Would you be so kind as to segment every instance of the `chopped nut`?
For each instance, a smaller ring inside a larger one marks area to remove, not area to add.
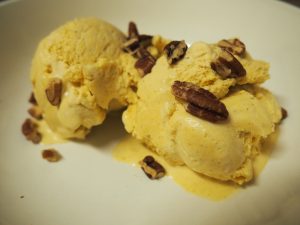
[[[281,108],[281,112],[282,116],[281,121],[287,118],[288,117],[288,113],[286,109],[282,107]]]
[[[135,68],[138,70],[141,75],[141,76],[145,76],[147,74],[151,72],[152,68],[155,64],[156,61],[154,57],[149,53],[149,55],[145,55],[138,59],[135,64]]]
[[[170,43],[166,45],[164,49],[164,53],[166,54],[168,61],[169,64],[171,65],[176,63],[184,57],[186,52],[188,48],[185,42],[186,41],[171,41]]]
[[[34,118],[38,120],[41,120],[43,116],[42,115],[42,111],[40,107],[36,106],[32,106],[29,110],[28,108],[28,113]]]
[[[163,166],[156,161],[155,160],[152,156],[147,156],[140,162],[141,166],[141,167],[144,172],[148,177],[148,178],[153,179],[159,179],[165,175],[166,173],[166,172]]]
[[[42,151],[42,157],[48,161],[49,162],[59,162],[57,161],[61,160],[62,156],[54,149],[46,149]]]
[[[224,49],[231,53],[236,55],[243,56],[245,54],[246,48],[244,43],[239,40],[240,39],[234,38],[236,39],[232,39],[224,40],[224,39],[218,42],[217,45],[223,49]]]
[[[139,37],[139,33],[137,27],[135,23],[131,21],[130,23],[129,21],[128,32],[128,39],[137,38]]]
[[[140,46],[140,44],[138,38],[134,38],[130,39],[123,44],[123,50],[126,52],[133,54],[137,51]]]
[[[142,34],[144,35],[139,35],[138,39],[139,39],[140,46],[142,46],[142,47],[146,48],[152,44],[152,40],[153,36],[149,35]]]
[[[172,86],[172,92],[174,96],[187,102],[186,111],[199,118],[214,122],[226,120],[228,117],[228,112],[225,105],[220,101],[211,93],[209,91],[199,87],[189,82],[175,81]]]
[[[37,124],[35,123],[30,119],[26,119],[24,123],[22,125],[22,132],[26,138],[26,139],[31,141],[35,144],[39,143],[41,140],[41,135],[38,131],[37,128]]]
[[[33,92],[32,92],[28,101],[30,101],[28,102],[34,105],[37,105],[37,101],[36,100]]]
[[[219,57],[215,60],[216,61],[211,62],[211,68],[224,79],[229,78],[234,78],[241,77],[246,75],[246,71],[240,62],[229,52],[225,50],[222,50]]]
[[[62,89],[62,81],[58,78],[54,78],[54,79],[50,81],[48,87],[45,91],[48,100],[53,106],[57,106],[59,105],[61,101]]]

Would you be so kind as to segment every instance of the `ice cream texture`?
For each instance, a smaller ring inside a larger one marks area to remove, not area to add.
[[[125,35],[115,27],[108,23],[95,18],[86,18],[82,19],[76,19],[58,28],[42,40],[39,44],[32,62],[31,79],[35,96],[39,106],[42,110],[44,119],[53,131],[64,138],[76,138],[83,139],[93,126],[101,124],[104,120],[108,111],[121,108],[134,100],[136,96],[134,90],[140,77],[134,67],[135,60],[130,54],[122,52],[122,45],[126,39]],[[59,107],[50,104],[45,93],[45,90],[51,81],[56,78],[62,79],[62,97]]]
[[[210,62],[218,50],[217,45],[212,45],[201,42],[197,42],[189,48],[184,58],[177,65],[169,65],[165,56],[159,58],[151,73],[140,81],[138,87],[138,101],[134,104],[130,105],[123,115],[123,120],[126,130],[153,150],[164,157],[173,165],[185,165],[194,171],[220,180],[230,180],[240,184],[250,181],[253,177],[253,161],[255,157],[261,150],[261,143],[275,130],[275,126],[281,120],[281,110],[276,100],[269,91],[258,86],[269,77],[268,71],[269,65],[265,62],[252,59],[248,53],[243,59],[239,58],[247,73],[245,77],[239,78],[222,79],[211,69]],[[171,86],[175,80],[188,81],[208,90],[220,99],[225,104],[230,116],[228,121],[220,123],[213,123],[199,118],[187,113],[182,104],[172,95]]]

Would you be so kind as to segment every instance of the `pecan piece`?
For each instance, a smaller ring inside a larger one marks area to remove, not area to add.
[[[49,162],[57,162],[62,159],[62,156],[54,149],[46,149],[42,151],[42,155],[43,159],[45,159]]]
[[[26,139],[31,141],[35,144],[39,143],[41,140],[41,135],[38,131],[37,128],[37,124],[35,123],[30,119],[26,119],[22,125],[22,132]]]
[[[288,117],[288,113],[286,109],[282,107],[281,108],[281,115],[282,113],[281,121],[287,118]]]
[[[184,57],[186,52],[188,48],[185,42],[186,41],[171,41],[170,43],[166,45],[164,49],[164,53],[166,54],[168,61],[169,64],[171,65],[176,63]]]
[[[229,52],[225,50],[222,50],[219,57],[215,60],[216,61],[211,62],[211,68],[224,79],[229,78],[234,78],[241,77],[246,75],[246,71],[240,62]]]
[[[29,99],[29,101],[28,99],[29,103],[30,103],[34,105],[37,105],[37,101],[36,100],[33,92],[32,91]]]
[[[244,43],[239,40],[240,39],[234,38],[236,39],[230,39],[226,40],[224,39],[218,42],[217,45],[223,49],[224,49],[231,53],[236,55],[243,56],[245,54],[246,48]]]
[[[134,38],[130,39],[123,44],[123,50],[126,52],[134,54],[138,49],[140,46],[140,44],[138,38]]]
[[[199,87],[189,82],[175,81],[172,86],[172,91],[173,95],[180,99],[185,101],[188,103],[186,107],[186,111],[199,118],[214,122],[226,120],[228,117],[228,112],[225,105],[220,101],[211,93],[209,91]]]
[[[59,105],[61,101],[62,91],[62,82],[59,78],[55,78],[50,81],[48,86],[45,91],[48,100],[53,106],[57,106]]]
[[[139,37],[139,33],[136,25],[134,22],[130,21],[129,23],[128,30],[128,39],[137,38]]]
[[[38,120],[41,120],[42,118],[42,112],[41,108],[35,105],[33,106],[32,107],[28,109],[28,113],[34,118]]]
[[[141,36],[140,34],[138,38],[140,45],[141,46],[145,48],[146,48],[152,44],[152,40],[153,36],[149,35],[142,34]]]
[[[146,156],[140,163],[142,169],[147,176],[148,178],[153,179],[159,179],[165,175],[166,173],[166,172],[163,166],[156,161],[155,160],[152,156]]]
[[[147,74],[151,72],[152,68],[155,64],[156,63],[156,59],[148,52],[146,50],[143,52],[139,54],[141,54],[141,58],[138,59],[135,64],[135,67],[141,75],[141,76],[145,76]]]

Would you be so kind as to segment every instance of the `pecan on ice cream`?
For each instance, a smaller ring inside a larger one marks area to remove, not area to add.
[[[225,105],[220,101],[211,93],[209,91],[199,87],[189,82],[175,81],[172,86],[172,91],[173,95],[180,99],[185,101],[187,103],[186,107],[186,111],[195,116],[199,118],[207,120],[212,122],[225,121],[228,117],[228,112]]]
[[[246,71],[243,66],[231,53],[226,50],[223,49],[220,53],[219,57],[215,60],[211,62],[211,68],[219,75],[224,79],[231,78],[235,78],[242,77],[246,75]]]
[[[246,48],[245,44],[238,39],[236,38],[232,39],[224,40],[226,39],[224,39],[218,42],[217,45],[223,49],[224,49],[231,53],[242,57],[245,54]]]
[[[51,80],[50,81],[48,85],[48,86],[45,91],[48,101],[54,106],[59,106],[60,102],[61,102],[62,92],[62,86],[63,88],[62,82],[63,81],[58,78],[55,78]]]
[[[186,41],[171,41],[170,43],[166,45],[164,49],[164,53],[166,54],[167,58],[169,64],[172,65],[176,63],[184,57],[186,52],[188,48],[185,42]]]

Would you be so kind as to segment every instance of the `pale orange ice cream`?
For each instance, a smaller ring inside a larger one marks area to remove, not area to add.
[[[84,138],[89,131],[91,127],[101,124],[104,120],[108,111],[120,108],[135,100],[135,87],[140,77],[134,66],[135,60],[130,54],[122,52],[122,46],[126,39],[125,35],[115,27],[108,23],[95,18],[87,18],[85,19],[76,19],[58,28],[42,40],[39,45],[32,62],[31,79],[33,86],[33,90],[38,103],[43,112],[44,119],[52,130],[64,138]],[[62,80],[62,95],[60,105],[56,106],[52,105],[48,100],[45,91],[51,81],[56,78]]]
[[[165,56],[160,57],[151,72],[140,81],[138,87],[138,101],[134,104],[130,105],[123,115],[123,120],[126,130],[153,150],[165,157],[172,165],[185,165],[194,171],[221,180],[231,180],[239,184],[243,184],[253,178],[253,161],[255,157],[261,150],[261,144],[274,130],[281,117],[280,107],[271,93],[257,85],[269,78],[268,70],[269,65],[265,62],[252,59],[247,53],[243,59],[239,58],[247,73],[245,77],[238,78],[222,79],[211,69],[210,62],[220,49],[215,45],[199,42],[192,45],[188,50],[184,58],[175,65],[170,66]],[[230,116],[226,122],[214,123],[204,120],[187,113],[182,104],[172,95],[171,86],[175,80],[188,81],[208,90],[220,99],[226,106]]]

